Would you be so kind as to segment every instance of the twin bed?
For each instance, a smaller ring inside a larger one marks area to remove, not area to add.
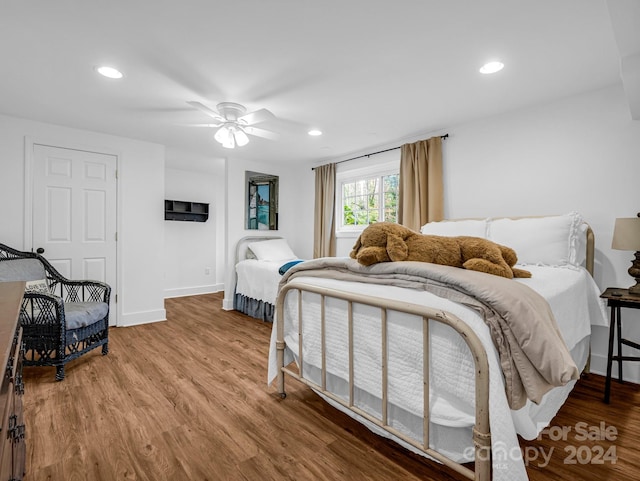
[[[442,462],[473,480],[526,480],[527,476],[516,435],[533,440],[558,412],[588,361],[591,325],[607,325],[607,319],[593,278],[593,233],[577,214],[537,218],[469,220],[426,224],[422,233],[441,235],[470,235],[488,238],[515,249],[523,266],[533,274],[531,279],[512,280],[441,266],[432,272],[426,263],[387,263],[364,268],[349,258],[311,260],[295,266],[278,278],[275,321],[270,345],[268,382],[276,380],[279,394],[285,395],[285,374],[306,383],[326,401],[355,418],[379,434],[391,438],[411,450]],[[528,315],[545,309],[529,309],[527,298],[546,300],[558,328]],[[525,337],[515,352],[508,355],[496,347],[513,334]],[[553,342],[555,332],[571,357],[565,360]],[[486,318],[495,315],[508,324],[487,324]],[[519,310],[526,329],[509,317]],[[522,371],[522,380],[512,371]],[[475,461],[473,470],[466,464]]]
[[[255,318],[272,323],[274,315],[279,283],[282,277],[280,269],[298,259],[284,238],[273,236],[249,236],[243,238],[236,244],[235,265],[235,276],[234,309]]]

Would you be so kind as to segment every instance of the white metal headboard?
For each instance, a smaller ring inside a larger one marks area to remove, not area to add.
[[[234,267],[239,261],[247,259],[248,245],[254,242],[264,241],[276,239],[284,239],[280,236],[245,236],[238,241],[236,245],[235,260]]]

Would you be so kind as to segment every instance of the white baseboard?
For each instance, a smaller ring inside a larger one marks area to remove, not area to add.
[[[220,283],[219,284],[200,286],[189,287],[172,289],[165,289],[164,294],[164,298],[169,298],[189,296],[207,294],[219,292],[224,290],[224,284]]]
[[[166,309],[159,309],[161,310],[145,311],[134,313],[124,314],[119,318],[118,327],[128,327],[136,325],[146,324],[155,322],[166,321]]]
[[[623,380],[634,383],[640,384],[640,363],[636,362],[623,362]],[[605,355],[595,354],[592,353],[591,358],[590,372],[598,375],[606,376],[607,364],[607,358]],[[613,362],[612,369],[612,378],[617,379],[618,373],[618,362]],[[627,355],[626,354],[623,350],[623,355]]]

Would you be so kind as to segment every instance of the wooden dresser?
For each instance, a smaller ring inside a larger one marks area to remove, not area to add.
[[[0,361],[5,368],[0,389],[0,453],[0,481],[18,481],[23,479],[25,470],[25,428],[22,407],[22,395],[24,391],[24,386],[22,376],[22,329],[18,321],[18,316],[24,290],[25,282],[0,282]]]

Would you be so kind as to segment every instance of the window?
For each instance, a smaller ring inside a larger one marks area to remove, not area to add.
[[[338,185],[339,189],[337,193],[341,196],[336,202],[338,209],[338,232],[359,232],[371,223],[384,221],[389,222],[397,222],[399,174],[397,170],[346,177],[339,180]]]

